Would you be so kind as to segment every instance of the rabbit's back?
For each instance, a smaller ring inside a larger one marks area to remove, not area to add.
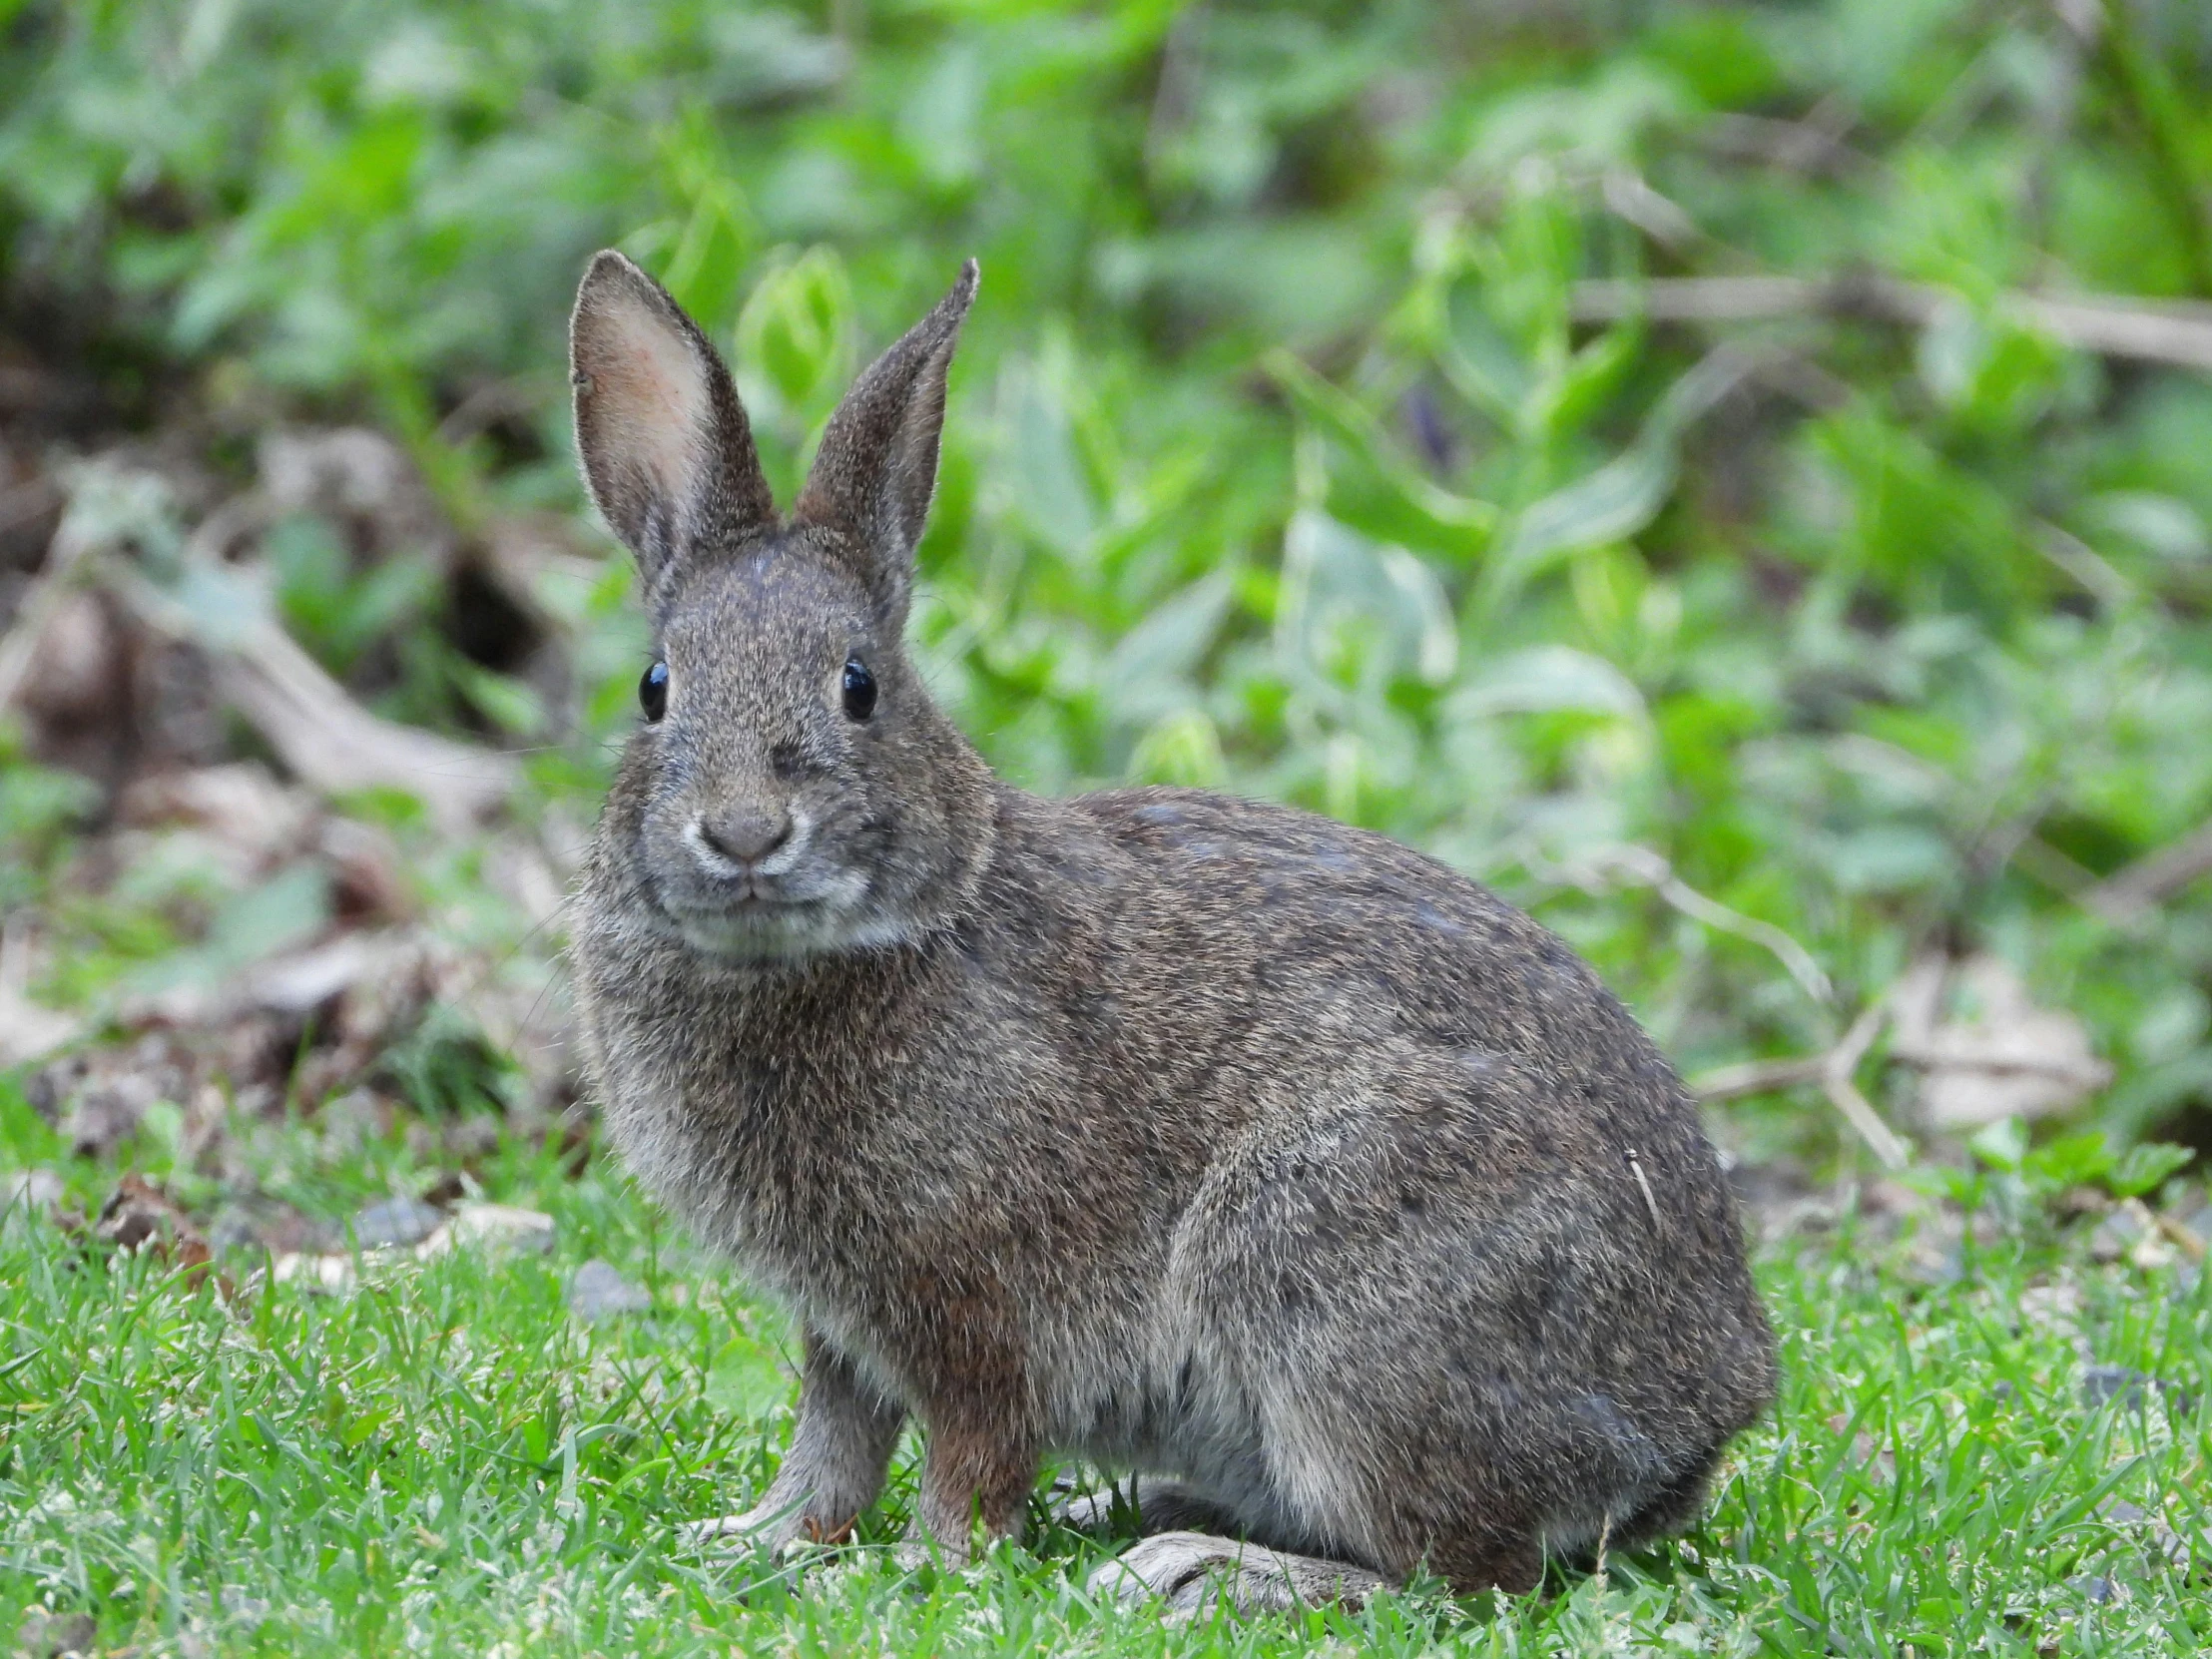
[[[1287,1536],[1370,1560],[1413,1560],[1436,1539],[1540,1536],[1571,1545],[1694,1491],[1719,1444],[1761,1409],[1773,1388],[1772,1339],[1746,1270],[1734,1205],[1691,1102],[1661,1054],[1586,965],[1553,935],[1482,888],[1397,843],[1303,813],[1193,792],[1137,791],[1090,796],[1053,809],[1068,830],[1086,822],[1110,847],[1081,891],[1098,893],[1106,948],[1068,984],[1118,1028],[1117,1094],[1171,1114],[1189,1107],[1147,1085],[1201,1056],[1212,1142],[1203,1178],[1179,1210],[1157,1324],[1186,1392],[1198,1382],[1180,1462],[1218,1452],[1206,1479]],[[1305,1447],[1296,1478],[1252,1477],[1222,1419],[1252,1413],[1257,1444]],[[1348,1518],[1362,1515],[1375,1531],[1347,1536]]]

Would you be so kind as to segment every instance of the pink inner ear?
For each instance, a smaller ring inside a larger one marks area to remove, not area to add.
[[[691,344],[650,308],[618,298],[598,315],[598,324],[579,344],[579,366],[591,379],[591,409],[611,450],[624,461],[647,472],[661,493],[673,500],[681,499],[702,455],[713,420],[708,382]]]

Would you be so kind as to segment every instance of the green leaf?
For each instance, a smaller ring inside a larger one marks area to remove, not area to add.
[[[727,1415],[753,1421],[792,1401],[795,1385],[772,1349],[750,1336],[740,1334],[725,1345],[707,1371],[702,1393],[708,1404]]]
[[[2146,1142],[2131,1147],[2112,1170],[2108,1181],[2114,1192],[2124,1196],[2136,1196],[2156,1190],[2170,1177],[2189,1165],[2197,1154],[2189,1147],[2164,1143]]]

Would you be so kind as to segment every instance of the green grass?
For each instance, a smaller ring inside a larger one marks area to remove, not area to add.
[[[1689,1540],[1498,1606],[1407,1591],[1365,1613],[1177,1632],[1092,1607],[1080,1590],[1089,1544],[1054,1530],[962,1577],[896,1567],[910,1465],[859,1547],[806,1569],[679,1549],[671,1524],[745,1503],[790,1431],[781,1325],[595,1161],[581,1178],[517,1141],[472,1166],[486,1193],[558,1216],[552,1257],[373,1270],[348,1300],[277,1291],[231,1311],[152,1260],[117,1260],[21,1217],[0,1224],[0,1645],[34,1604],[97,1616],[103,1642],[140,1653],[1084,1649],[2013,1654],[2206,1650],[2207,1300],[2174,1270],[2097,1265],[2027,1190],[2134,1178],[2075,1137],[2202,1139],[2212,1099],[2212,880],[2123,929],[2075,897],[2212,817],[2212,380],[2060,347],[1998,297],[2022,285],[2212,300],[2212,6],[2116,0],[2086,43],[2049,7],[1921,0],[1548,0],[1541,5],[795,0],[303,0],[106,5],[0,0],[0,354],[29,413],[0,422],[0,485],[39,470],[147,581],[168,582],[205,511],[254,492],[264,431],[362,421],[405,446],[464,544],[535,511],[571,515],[587,559],[534,579],[576,687],[566,712],[484,647],[393,525],[363,566],[347,514],[288,516],[237,548],[298,640],[380,714],[522,748],[528,786],[495,839],[437,836],[403,795],[340,804],[389,828],[440,947],[535,973],[551,949],[489,878],[518,835],[562,846],[595,810],[645,662],[624,558],[579,519],[561,335],[583,260],[617,243],[666,279],[734,362],[773,478],[787,494],[840,387],[976,254],[987,278],[960,357],[913,633],[932,686],[997,767],[1027,787],[1194,783],[1295,802],[1413,841],[1492,883],[1588,955],[1687,1071],[1826,1050],[1926,952],[1997,954],[2087,1031],[2113,1082],[1951,1185],[1983,1218],[1956,1279],[1930,1283],[1931,1241],[1872,1217],[1770,1252],[1760,1267],[1787,1342],[1788,1385]],[[100,787],[44,765],[36,722],[0,725],[0,914],[38,999],[101,1021],[127,988],[231,967],[323,914],[319,863],[225,879],[177,843],[114,837]],[[207,1217],[264,1189],[326,1221],[443,1173],[396,1142],[343,1154],[308,1121],[242,1127],[252,1181],[227,1190],[184,1159],[185,1108],[166,1102],[104,1164],[73,1164],[0,1075],[0,1169],[61,1168],[82,1207],[137,1169]],[[1922,330],[1844,318],[1705,328],[1573,321],[1578,280],[1864,270],[1941,285],[1957,297]],[[423,1115],[513,1092],[462,1011],[444,1010],[374,1075]],[[1730,1145],[1822,1170],[1858,1155],[1812,1090],[1728,1106]],[[567,1276],[596,1255],[652,1291],[652,1313],[586,1330],[564,1308]],[[1876,1046],[1860,1081],[1932,1161],[1975,1156],[1927,1134],[1914,1073]],[[2083,1373],[2106,1365],[2170,1382],[2139,1409],[2083,1405]],[[1687,423],[1728,345],[1768,365]],[[1835,131],[1844,148],[1818,167],[1745,145]],[[0,599],[36,552],[0,526]],[[159,450],[195,477],[181,493],[134,469]],[[1769,948],[1781,933],[1810,953],[1833,993]]]
[[[903,1569],[892,1557],[912,1482],[910,1443],[859,1545],[803,1563],[709,1554],[676,1541],[674,1523],[741,1507],[770,1474],[791,1422],[780,1323],[727,1270],[680,1239],[603,1156],[573,1180],[551,1156],[508,1143],[481,1170],[488,1196],[551,1210],[560,1225],[554,1254],[371,1267],[347,1298],[277,1288],[226,1303],[153,1257],[109,1254],[19,1213],[0,1225],[0,1635],[38,1606],[95,1616],[104,1646],[138,1653],[1307,1652],[1933,1654],[2190,1653],[2212,1642],[2206,1468],[2212,1449],[2212,1293],[2185,1269],[2092,1264],[2083,1228],[2062,1229],[2039,1208],[1992,1204],[1946,1279],[1915,1232],[1860,1218],[1764,1254],[1760,1274],[1784,1337],[1786,1383],[1777,1411],[1739,1443],[1699,1531],[1591,1574],[1557,1572],[1534,1597],[1452,1600],[1431,1584],[1382,1598],[1372,1609],[1175,1627],[1099,1606],[1082,1587],[1099,1546],[1048,1524],[968,1572]],[[397,1141],[327,1167],[297,1126],[264,1135],[268,1187],[339,1221],[360,1198],[422,1178]],[[585,1327],[565,1310],[567,1276],[596,1255],[651,1292],[651,1312]],[[52,1161],[59,1151],[20,1099],[0,1107],[6,1162]],[[2092,1407],[2080,1386],[2086,1366],[2121,1366],[2169,1384]],[[139,1147],[111,1166],[59,1162],[77,1201],[95,1203]]]

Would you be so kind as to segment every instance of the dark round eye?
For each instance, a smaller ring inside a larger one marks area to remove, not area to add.
[[[639,685],[639,696],[642,709],[649,722],[659,722],[666,713],[669,682],[669,671],[665,661],[656,661],[644,672]]]
[[[844,713],[854,722],[865,721],[875,708],[878,690],[870,671],[856,658],[848,658],[842,673],[842,697]]]

